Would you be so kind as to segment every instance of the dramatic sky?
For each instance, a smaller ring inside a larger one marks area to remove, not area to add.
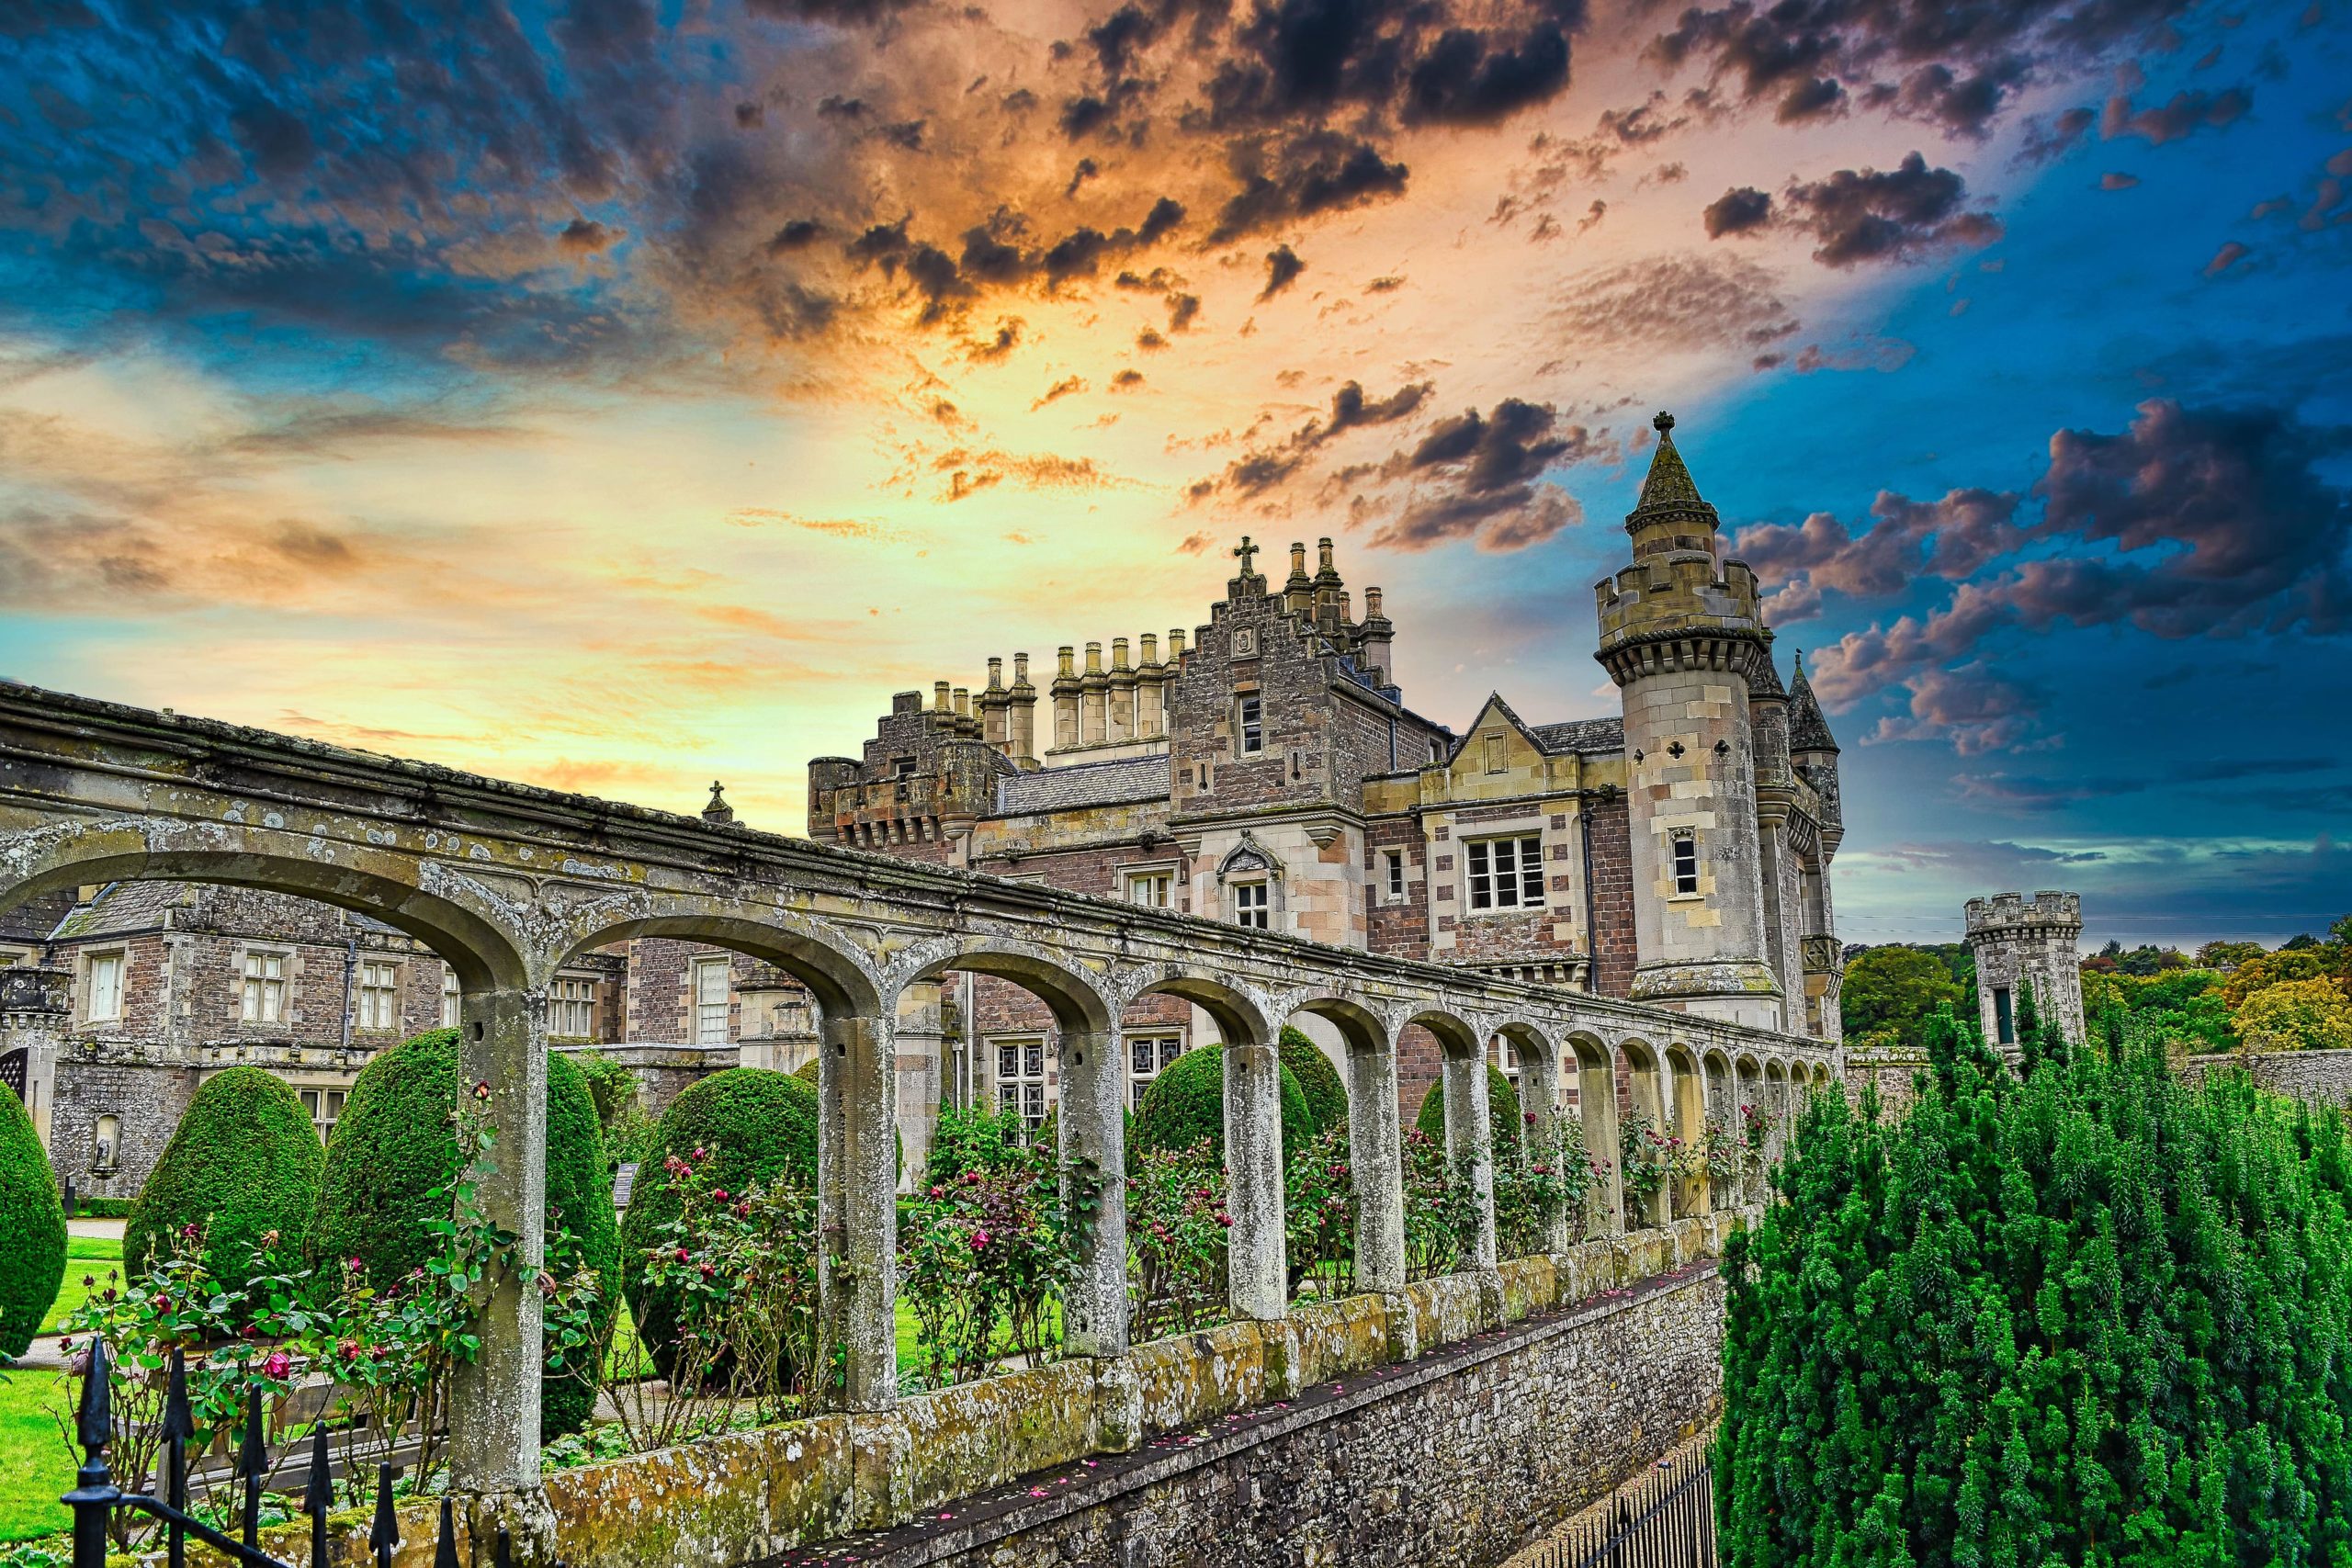
[[[1196,624],[1231,570],[1230,545],[1334,536],[1351,586],[1385,586],[1408,701],[1457,726],[1494,687],[1533,720],[1606,713],[1589,585],[1611,569],[1661,406],[1737,549],[1768,580],[1783,658],[1802,648],[1847,750],[1841,924],[1859,940],[1949,939],[1964,896],[2008,887],[2082,889],[2093,941],[2291,935],[2352,906],[2352,0],[1794,0],[1681,7],[1598,0],[1205,0],[967,5],[940,0],[598,0],[578,6],[22,0],[0,5],[0,674],[687,810],[719,776],[746,821],[797,829],[808,757],[855,750],[895,689],[982,681],[984,657]]]

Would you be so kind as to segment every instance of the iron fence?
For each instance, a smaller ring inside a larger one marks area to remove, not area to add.
[[[106,1453],[116,1438],[108,1350],[103,1339],[92,1337],[74,1435],[85,1454],[74,1488],[60,1499],[73,1510],[73,1568],[106,1568],[114,1514],[120,1508],[149,1514],[163,1525],[168,1568],[187,1568],[187,1542],[191,1536],[246,1568],[289,1568],[259,1550],[261,1498],[269,1466],[259,1390],[251,1393],[232,1473],[241,1490],[239,1535],[227,1534],[189,1513],[189,1440],[198,1435],[187,1391],[184,1353],[175,1348],[171,1356],[162,1423],[164,1497],[141,1491],[126,1492],[115,1483]],[[310,1519],[311,1564],[330,1562],[327,1518],[333,1507],[334,1483],[326,1423],[313,1422],[300,1511]],[[379,1464],[368,1546],[377,1568],[389,1568],[400,1539],[394,1496],[395,1468]],[[451,1501],[441,1499],[435,1568],[458,1568]],[[498,1529],[493,1557],[497,1568],[507,1568],[512,1550],[508,1530]]]
[[[1712,1474],[1707,1454],[1702,1449],[1649,1471],[1637,1483],[1620,1492],[1610,1505],[1544,1543],[1525,1562],[1525,1568],[1716,1568]]]

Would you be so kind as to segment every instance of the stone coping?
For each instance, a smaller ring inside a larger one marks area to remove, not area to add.
[[[543,1484],[556,1523],[555,1557],[568,1568],[716,1568],[820,1561],[799,1550],[914,1527],[908,1543],[1027,1529],[1057,1513],[1034,1513],[1035,1477],[1056,1472],[1070,1489],[1135,1487],[1609,1316],[1648,1296],[1705,1276],[1726,1238],[1761,1212],[1752,1208],[1719,1212],[1411,1285],[1400,1293],[1296,1303],[1282,1320],[1246,1321],[1135,1347],[1123,1357],[1060,1361],[903,1398],[888,1412],[821,1415],[546,1474]],[[435,1555],[438,1499],[401,1502],[394,1568],[430,1568]],[[330,1520],[330,1563],[367,1568],[368,1513],[353,1510]],[[295,1568],[312,1568],[306,1522],[264,1531],[261,1549]],[[459,1562],[474,1561],[470,1531],[460,1517]],[[159,1551],[141,1555],[141,1568],[162,1568]]]

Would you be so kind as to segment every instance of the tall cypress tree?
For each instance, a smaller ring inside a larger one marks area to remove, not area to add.
[[[2191,1089],[2165,1071],[2160,1040],[2128,1038],[2122,1056],[2055,1047],[2041,1031],[2038,1071],[2012,1076],[1964,1022],[1939,1018],[1925,1033],[1932,1062],[1901,1121],[1820,1096],[1801,1119],[1776,1183],[1784,1201],[1726,1251],[1725,1407],[1716,1466],[1722,1560],[1730,1564],[2036,1568],[2046,1564],[2335,1563],[2352,1560],[2352,1157],[2342,1117],[2262,1094],[2236,1075]]]

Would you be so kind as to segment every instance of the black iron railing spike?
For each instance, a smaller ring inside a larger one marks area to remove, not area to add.
[[[110,1377],[110,1362],[103,1337],[93,1336],[88,1342],[88,1363],[77,1419],[77,1439],[86,1452],[105,1449],[112,1438]]]
[[[187,1382],[185,1350],[175,1346],[170,1358],[165,1404],[159,1435],[166,1440],[194,1438],[195,1430]]]
[[[441,1502],[439,1517],[439,1530],[435,1557],[434,1568],[461,1568],[456,1547],[452,1501],[445,1495]]]
[[[313,1423],[311,1462],[303,1503],[311,1523],[311,1568],[324,1568],[328,1561],[328,1540],[327,1516],[331,1510],[333,1484],[326,1425],[322,1413]]]
[[[267,1454],[264,1436],[261,1390],[256,1386],[249,1389],[245,1428],[238,1458],[238,1472],[243,1483],[243,1539],[248,1549],[258,1549],[260,1502],[263,1482],[267,1467]]]
[[[401,1540],[393,1495],[394,1467],[388,1462],[379,1464],[376,1505],[368,1542],[379,1568],[390,1568],[394,1550]]]

